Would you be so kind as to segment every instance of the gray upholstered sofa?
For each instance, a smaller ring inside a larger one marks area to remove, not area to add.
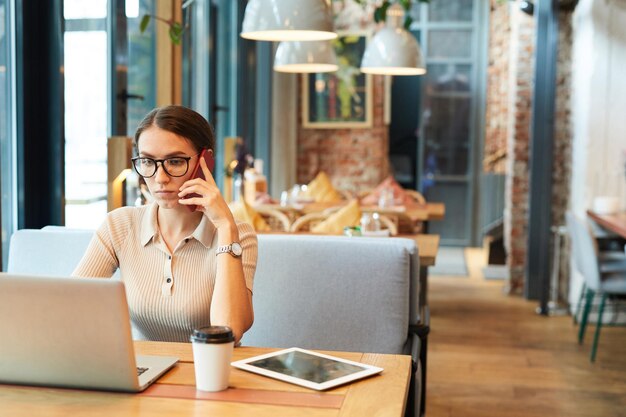
[[[259,254],[254,286],[254,325],[244,336],[242,343],[246,345],[277,347],[295,346],[316,349],[410,354],[414,359],[414,382],[411,387],[408,415],[419,415],[421,375],[419,370],[420,340],[411,329],[420,322],[419,311],[419,256],[413,240],[382,238],[356,238],[304,235],[259,235]],[[70,274],[81,258],[92,236],[92,231],[67,229],[60,227],[49,227],[39,230],[21,230],[12,235],[7,272],[62,276]]]

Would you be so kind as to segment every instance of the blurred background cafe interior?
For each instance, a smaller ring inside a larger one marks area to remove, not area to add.
[[[428,367],[424,400],[427,416],[517,415],[617,416],[626,410],[626,337],[623,301],[626,290],[626,78],[626,2],[622,0],[320,0],[332,14],[330,27],[315,29],[316,14],[294,14],[292,25],[327,34],[321,40],[299,39],[294,28],[286,35],[256,32],[268,13],[303,6],[312,1],[178,0],[0,0],[0,199],[2,271],[8,270],[11,237],[15,231],[54,225],[95,230],[112,208],[150,203],[151,196],[131,167],[132,137],[139,121],[154,107],[178,103],[195,109],[215,127],[216,143],[214,178],[238,219],[252,223],[258,233],[296,233],[414,237],[421,257],[423,302],[429,306]],[[246,10],[247,3],[267,4],[256,10]]]

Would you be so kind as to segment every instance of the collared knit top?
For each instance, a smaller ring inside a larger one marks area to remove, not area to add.
[[[210,309],[216,277],[217,261],[215,252],[217,245],[217,234],[214,226],[205,215],[193,233],[181,241],[171,254],[160,234],[157,219],[158,204],[154,203],[143,207],[124,207],[111,211],[92,239],[85,254],[72,275],[83,277],[111,277],[119,267],[121,279],[125,285],[134,337],[138,339],[180,342],[188,342],[193,329],[210,324]],[[246,223],[238,223],[239,239],[243,249],[242,262],[247,289],[252,290],[257,258],[257,240],[253,228]]]

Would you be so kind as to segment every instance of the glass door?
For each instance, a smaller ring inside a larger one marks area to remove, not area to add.
[[[428,201],[444,202],[446,206],[446,215],[443,221],[430,222],[429,232],[439,234],[444,245],[468,245],[477,244],[475,236],[477,227],[475,190],[478,179],[477,157],[481,148],[481,134],[484,116],[481,105],[484,87],[484,24],[488,11],[482,2],[475,0],[438,0],[426,4],[416,3],[411,11],[413,22],[410,29],[420,44],[427,67],[427,74],[422,77],[396,77],[393,81],[392,123],[390,127],[390,157],[398,181],[405,186],[413,186],[420,191]],[[395,95],[402,96],[403,109],[396,105]],[[414,102],[413,111],[407,111],[406,102]]]

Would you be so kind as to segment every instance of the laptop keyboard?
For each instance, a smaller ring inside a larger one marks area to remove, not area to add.
[[[137,367],[137,376],[140,376],[141,375],[149,369],[150,368],[141,367]]]

